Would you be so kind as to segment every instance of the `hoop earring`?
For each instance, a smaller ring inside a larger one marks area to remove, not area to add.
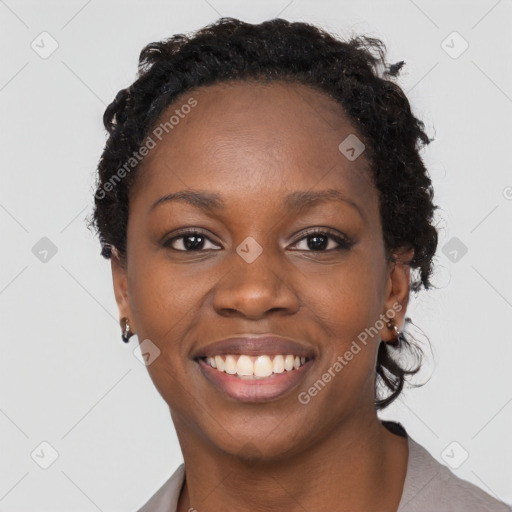
[[[405,338],[402,331],[400,331],[396,324],[395,325],[394,321],[390,320],[387,324],[387,328],[394,329],[396,336],[395,340],[393,340],[392,344],[396,348],[400,348],[402,344],[403,341],[405,341]]]
[[[122,334],[121,334],[123,342],[128,343],[130,338],[134,333],[131,332],[129,326],[129,322],[127,317],[123,317],[121,321]]]

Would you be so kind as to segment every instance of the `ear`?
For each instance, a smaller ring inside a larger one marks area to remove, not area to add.
[[[387,280],[383,315],[387,315],[394,324],[401,330],[404,322],[407,307],[409,299],[410,287],[410,268],[409,264],[414,256],[414,248],[402,247],[393,252],[393,257],[389,262],[388,268],[389,272]],[[381,331],[381,339],[384,341],[394,341],[396,338],[396,334],[393,328],[390,328],[385,325]]]
[[[120,318],[120,325],[122,317],[127,317],[129,321],[130,331],[136,334],[136,327],[130,305],[128,289],[128,284],[127,267],[120,256],[116,248],[112,246],[111,255],[111,265],[115,297],[118,307]]]

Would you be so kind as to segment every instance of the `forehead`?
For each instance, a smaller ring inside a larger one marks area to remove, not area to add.
[[[347,195],[364,196],[374,192],[368,162],[364,154],[351,162],[340,150],[339,145],[349,136],[361,138],[340,105],[325,93],[303,84],[280,82],[233,82],[201,87],[187,92],[167,108],[155,125],[160,137],[155,137],[155,127],[150,134],[156,144],[140,165],[135,196],[147,201],[156,200],[164,194],[186,189],[201,189],[219,193],[229,201],[250,196],[270,199],[292,189],[301,190],[337,188]]]

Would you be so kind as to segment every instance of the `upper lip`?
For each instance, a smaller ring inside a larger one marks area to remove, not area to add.
[[[285,355],[290,354],[308,359],[313,358],[315,353],[313,349],[294,340],[272,334],[268,334],[261,336],[251,334],[223,339],[212,343],[198,349],[191,355],[195,359],[205,357],[212,357],[216,355],[225,355],[229,354],[238,355],[243,354],[252,356],[267,355]]]

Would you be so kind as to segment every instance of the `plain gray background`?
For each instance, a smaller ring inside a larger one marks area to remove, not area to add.
[[[134,511],[156,491],[182,460],[168,410],[137,357],[137,338],[122,344],[109,262],[101,257],[99,243],[85,225],[91,212],[95,169],[106,139],[101,116],[118,91],[134,81],[139,51],[149,42],[197,29],[226,15],[254,23],[276,17],[315,23],[343,37],[362,33],[379,37],[387,44],[389,61],[406,60],[399,83],[406,90],[414,111],[436,140],[422,153],[434,183],[439,211],[440,240],[434,281],[439,289],[412,298],[408,314],[431,341],[433,354],[425,340],[424,370],[414,382],[430,379],[423,388],[406,390],[402,400],[385,410],[381,417],[401,421],[411,436],[457,474],[504,501],[512,504],[512,409],[511,362],[512,275],[510,269],[512,246],[512,178],[510,154],[512,99],[510,29],[512,6],[510,0],[452,1],[341,1],[267,0],[248,2],[228,0],[154,1],[0,1],[0,32],[2,63],[0,71],[1,147],[0,227],[2,240],[0,267],[1,348],[0,373],[0,511]],[[57,458],[46,470],[40,465],[51,461],[53,449]]]

